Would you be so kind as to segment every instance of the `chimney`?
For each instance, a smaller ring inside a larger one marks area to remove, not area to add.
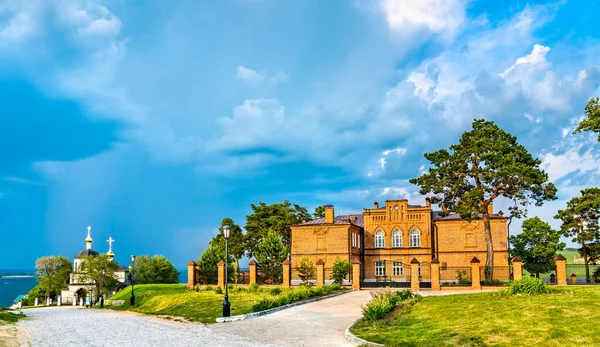
[[[326,205],[325,206],[325,223],[333,223],[334,221],[334,206],[330,204]]]
[[[493,202],[490,202],[488,205],[487,210],[488,214],[493,214]]]
[[[374,209],[378,209],[379,207],[378,202],[374,202]]]

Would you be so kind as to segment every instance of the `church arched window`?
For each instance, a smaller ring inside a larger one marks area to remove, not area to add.
[[[402,231],[400,230],[394,230],[392,234],[392,241],[393,247],[402,247]]]
[[[384,231],[380,230],[375,233],[375,248],[384,248],[385,246],[385,235]]]
[[[416,229],[412,229],[410,232],[410,247],[421,247],[421,245],[420,238],[421,234],[420,230]]]

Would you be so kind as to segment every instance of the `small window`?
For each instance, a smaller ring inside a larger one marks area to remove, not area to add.
[[[402,232],[399,230],[394,230],[392,235],[392,239],[393,247],[402,247]]]
[[[375,248],[384,248],[385,246],[385,235],[383,231],[381,230],[380,230],[375,233]]]
[[[418,274],[420,278],[422,276],[421,267],[421,263],[419,263],[418,266]]]
[[[354,233],[352,233],[352,247],[356,247],[356,234]]]
[[[383,261],[378,261],[376,262],[375,271],[375,275],[378,276],[385,276],[385,262]]]
[[[359,233],[357,236],[357,241],[358,247],[360,250],[361,246],[361,238]]]
[[[443,270],[447,269],[447,262],[442,262],[441,269],[445,269]]]
[[[401,262],[393,262],[393,276],[403,276],[403,263]]]
[[[412,229],[410,232],[410,247],[421,247],[420,239],[421,233],[418,229]]]

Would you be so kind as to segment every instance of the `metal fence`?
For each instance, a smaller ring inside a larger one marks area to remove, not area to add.
[[[496,266],[490,267],[480,266],[480,279],[484,284],[491,285],[500,285],[511,280],[511,266]],[[485,269],[489,270],[491,277],[490,279],[486,278],[486,273],[489,273]]]
[[[589,277],[590,281],[588,283],[586,273],[586,268],[585,264],[566,264],[566,279],[569,284],[571,284],[571,277],[574,273],[576,276],[576,284],[600,284],[600,265],[589,264]]]
[[[201,268],[196,270],[196,284],[207,285],[217,285],[218,283],[218,269],[216,268]]]
[[[471,267],[440,267],[440,285],[471,285]]]
[[[282,284],[283,280],[283,265],[265,266],[261,266],[259,265],[257,269],[257,284]]]

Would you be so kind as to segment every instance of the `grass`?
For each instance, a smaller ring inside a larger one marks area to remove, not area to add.
[[[26,317],[24,314],[16,314],[9,312],[5,309],[0,309],[0,325],[8,324],[12,324]]]
[[[128,302],[132,291],[129,287],[112,296],[107,300],[125,300],[124,304],[120,306],[105,305],[105,307],[117,310],[124,310],[153,315],[181,317],[189,321],[208,323],[214,323],[216,318],[222,316],[222,306],[224,295],[216,293],[215,290],[202,290],[198,291],[188,290],[185,284],[148,284],[148,285],[135,285],[135,306],[131,307]],[[261,288],[256,292],[249,291],[244,288],[234,288],[229,290],[229,300],[231,304],[231,315],[240,315],[254,312],[253,307],[264,299],[275,300],[281,296],[301,290],[297,288],[276,291],[266,288]]]
[[[351,328],[352,333],[366,340],[391,346],[571,346],[600,345],[600,327],[597,323],[600,319],[600,287],[570,287],[554,294],[540,295],[505,296],[489,293],[425,297],[408,312],[401,310],[396,310],[383,319],[374,323],[362,321]]]

